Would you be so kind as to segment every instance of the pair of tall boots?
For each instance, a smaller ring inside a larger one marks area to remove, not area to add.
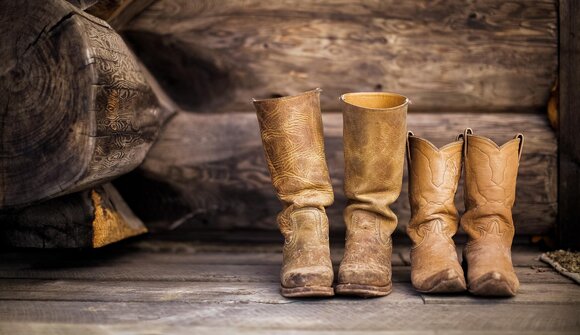
[[[343,212],[347,230],[345,254],[340,266],[336,293],[364,296],[382,296],[391,292],[391,235],[397,224],[397,217],[389,207],[399,196],[402,183],[405,153],[407,98],[397,94],[385,93],[351,93],[342,96],[344,121],[345,191],[349,203]],[[281,276],[281,294],[287,297],[334,296],[333,282],[334,276],[330,255],[328,236],[328,219],[324,209],[333,203],[333,192],[325,158],[322,121],[319,100],[320,90],[316,89],[299,95],[265,100],[254,100],[260,127],[265,154],[274,187],[284,207],[277,218],[280,229],[285,238]]]
[[[523,135],[519,134],[512,140],[499,147],[490,139],[472,134],[471,128],[467,130],[454,141],[438,149],[432,143],[409,132],[407,142],[408,149],[409,193],[411,216],[407,231],[414,244],[411,252],[412,282],[417,291],[435,293],[459,292],[468,289],[472,294],[492,296],[512,296],[516,294],[519,284],[511,262],[511,244],[515,233],[511,210],[514,205],[517,173],[523,145]],[[464,194],[465,212],[461,218],[461,225],[468,236],[468,242],[463,251],[463,266],[467,272],[467,284],[462,267],[459,263],[452,237],[458,230],[458,213],[454,201],[463,164],[464,174]]]

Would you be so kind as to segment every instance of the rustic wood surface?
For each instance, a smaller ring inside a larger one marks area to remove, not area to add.
[[[143,224],[132,212],[115,189],[111,184],[105,184],[92,189],[67,195],[25,208],[0,212],[0,245],[5,246],[35,248],[96,248],[140,234],[144,233],[148,230]]]
[[[168,122],[164,132],[151,150],[139,172],[115,182],[130,206],[154,230],[158,227],[186,229],[209,228],[251,228],[276,229],[275,216],[281,207],[272,188],[261,146],[257,121],[253,113],[215,114],[180,113]],[[514,212],[517,234],[544,234],[550,231],[556,221],[556,139],[543,115],[504,114],[500,116],[491,114],[434,114],[412,113],[408,119],[408,126],[416,135],[426,137],[438,145],[448,143],[467,126],[473,127],[476,133],[489,136],[500,143],[512,138],[516,131],[525,133],[526,141],[518,178],[516,206]],[[328,113],[323,116],[328,165],[336,197],[335,204],[328,209],[332,229],[343,230],[342,211],[346,202],[343,191],[342,116],[338,113]],[[407,194],[407,178],[405,173],[403,191],[394,208],[399,217],[399,231],[404,231],[410,215]],[[456,200],[458,208],[463,209],[461,185]]]
[[[475,0],[363,1],[357,2],[338,0],[307,2],[295,0],[266,2],[257,0],[217,2],[213,1],[158,0],[125,25],[123,33],[140,57],[182,108],[199,112],[252,111],[249,98],[288,95],[321,86],[327,94],[323,96],[322,106],[325,111],[339,108],[338,94],[352,91],[381,90],[394,91],[410,96],[416,110],[428,111],[477,110],[486,112],[503,111],[544,111],[548,96],[557,74],[557,0]]]
[[[316,333],[367,334],[404,332],[411,334],[488,334],[500,332],[518,334],[538,332],[549,334],[571,334],[580,329],[580,287],[537,260],[541,252],[528,245],[515,245],[513,259],[521,285],[520,295],[510,299],[477,298],[468,294],[442,295],[421,294],[413,290],[410,283],[410,267],[401,261],[408,256],[409,245],[394,244],[394,289],[391,295],[378,299],[344,298],[297,300],[283,298],[278,292],[278,276],[281,259],[281,244],[258,242],[250,244],[218,244],[204,239],[179,243],[180,233],[175,232],[161,239],[143,238],[95,250],[87,250],[74,253],[57,250],[0,250],[0,333],[21,334],[127,334],[220,334],[243,333],[274,334],[312,334]],[[335,269],[343,246],[332,246]]]
[[[559,206],[558,237],[562,248],[572,248],[576,250],[580,250],[580,148],[580,142],[577,133],[580,128],[580,66],[580,43],[578,39],[580,35],[580,2],[572,0],[561,0],[560,5],[560,31],[559,112],[559,190],[558,198]]]
[[[97,0],[95,4],[87,7],[87,12],[108,22],[114,29],[118,30],[120,29],[135,16],[152,4],[155,0]]]
[[[11,14],[0,16],[0,29],[2,36],[0,47],[0,107],[3,111],[0,120],[0,209],[25,205],[64,194],[83,190],[129,171],[141,163],[160,128],[158,105],[133,56],[119,35],[105,22],[82,11],[64,0],[42,1],[0,1],[0,12]]]

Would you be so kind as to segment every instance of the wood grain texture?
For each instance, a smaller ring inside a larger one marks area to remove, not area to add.
[[[12,258],[0,265],[0,278],[10,279],[73,280],[126,281],[176,281],[199,282],[235,282],[258,283],[279,283],[280,279],[279,275],[281,263],[273,264],[262,263],[258,264],[218,264],[196,263],[194,255],[182,256],[177,255],[153,256],[141,253],[133,253],[120,257],[111,255],[107,258],[89,257],[67,257],[63,260],[56,260],[52,258],[43,257],[42,261],[28,258]],[[561,283],[572,284],[571,280],[560,275],[555,271],[549,268],[515,267],[516,274],[522,283]],[[392,266],[393,283],[410,282],[410,266]],[[141,258],[136,260],[137,255]]]
[[[3,111],[0,118],[0,209],[21,206],[89,188],[131,170],[141,163],[160,127],[157,102],[132,55],[121,38],[106,22],[85,13],[63,0],[36,2],[38,1],[1,1],[0,12],[12,14],[0,17],[0,29],[3,33],[3,42],[0,46],[0,107]]]
[[[170,302],[160,303],[138,302],[36,301],[3,301],[0,305],[0,320],[23,324],[27,322],[81,324],[117,325],[122,327],[110,331],[114,334],[134,333],[130,329],[146,329],[148,334],[161,334],[172,333],[171,327],[191,328],[196,327],[218,328],[223,327],[235,328],[239,331],[250,333],[255,329],[272,330],[333,332],[338,331],[364,332],[409,331],[445,332],[449,329],[471,331],[505,332],[517,330],[542,333],[552,331],[574,331],[578,329],[578,305],[518,305],[516,309],[512,304],[490,304],[470,305],[468,309],[465,305],[415,304],[392,304],[387,297],[380,299],[350,299],[341,304],[329,304],[327,300],[299,301],[289,304],[248,303],[244,304],[221,304]]]
[[[85,10],[93,6],[98,3],[99,3],[99,0],[65,0],[67,1],[73,5],[77,7],[82,10]]]
[[[276,248],[260,243],[245,244],[231,243],[222,246],[222,253],[212,240],[181,242],[152,239],[143,241],[131,240],[123,246],[116,245],[109,248],[72,253],[61,250],[0,250],[0,329],[0,333],[19,334],[129,334],[228,334],[232,333],[265,334],[314,334],[318,333],[361,334],[393,333],[418,334],[488,334],[500,332],[518,334],[537,332],[551,334],[572,333],[579,325],[580,288],[549,268],[535,269],[517,266],[516,270],[522,282],[521,294],[511,299],[491,299],[475,298],[466,293],[450,296],[424,295],[414,291],[410,283],[409,266],[395,266],[395,280],[393,293],[381,299],[356,299],[344,297],[325,299],[291,300],[280,296],[277,276],[280,263],[280,245]],[[514,249],[514,259],[526,259],[541,253],[528,245],[517,245]],[[395,245],[396,252],[409,246]],[[179,232],[173,231],[173,238],[181,238]]]
[[[63,196],[35,205],[21,209],[7,210],[0,213],[0,245],[7,247],[48,248],[97,248],[130,237],[146,232],[147,228],[143,224],[131,211],[116,190],[111,184],[105,184],[92,189]]]
[[[182,302],[197,303],[204,302],[238,304],[253,303],[286,304],[296,301],[282,297],[279,293],[279,285],[275,283],[217,283],[201,282],[197,283],[183,282],[151,281],[130,282],[126,281],[106,281],[62,280],[58,281],[15,279],[0,280],[0,300],[45,301],[142,302]],[[502,304],[569,305],[580,305],[580,288],[574,284],[559,284],[523,283],[519,291],[519,295],[511,299],[500,300]],[[498,299],[488,299],[467,295],[447,295],[421,294],[413,289],[408,283],[394,283],[393,292],[386,299],[391,303],[399,305],[414,304],[498,304]],[[326,305],[343,304],[345,300],[339,298],[326,301]]]
[[[580,34],[580,2],[572,0],[561,0],[560,5],[560,51],[559,58],[560,62],[559,75],[559,171],[559,191],[558,198],[559,204],[558,235],[560,247],[580,250],[580,145],[577,134],[580,127],[580,93],[578,88],[580,84],[580,43],[577,38]]]
[[[117,186],[135,212],[146,222],[170,221],[171,228],[251,228],[276,229],[275,216],[281,208],[271,185],[260,141],[257,121],[254,113],[213,114],[181,113],[169,121],[164,132],[150,152],[140,171],[128,179],[120,180]],[[556,140],[544,116],[509,114],[498,115],[470,114],[434,114],[412,113],[408,119],[408,127],[418,135],[430,139],[437,145],[448,143],[467,126],[474,127],[477,134],[489,136],[500,143],[513,137],[516,131],[526,134],[526,141],[518,178],[516,205],[514,211],[517,234],[545,234],[554,226],[556,215]],[[327,160],[336,198],[335,204],[328,209],[332,230],[343,230],[342,211],[346,203],[343,188],[344,165],[342,147],[342,116],[336,112],[323,115]],[[404,231],[410,215],[407,194],[407,178],[405,173],[403,192],[393,207],[399,218],[399,232]],[[463,210],[461,185],[456,200],[458,208]],[[197,129],[194,137],[191,129]]]
[[[199,282],[195,283],[187,282],[147,281],[134,282],[120,281],[78,281],[62,280],[58,281],[11,279],[9,280],[0,280],[0,300],[19,300],[38,301],[42,300],[61,301],[146,302],[174,302],[236,304],[253,303],[276,304],[288,304],[297,300],[282,297],[279,293],[279,283],[263,283]],[[408,283],[395,283],[392,295],[388,297],[390,303],[399,305],[408,304],[424,305],[424,301],[418,293],[412,289]],[[342,299],[327,300],[327,304],[338,304],[345,303]],[[575,295],[561,301],[569,302],[580,301]],[[569,287],[562,285],[564,289]]]
[[[154,2],[154,0],[97,0],[96,3],[91,5],[87,10],[87,12],[108,22],[114,29],[119,30],[130,20]]]
[[[253,327],[201,326],[159,325],[155,326],[127,323],[119,325],[97,325],[88,323],[36,322],[0,322],[0,330],[4,330],[10,334],[21,334],[25,335],[36,334],[45,334],[74,335],[81,334],[92,335],[115,334],[124,334],[128,333],[150,335],[153,330],[159,334],[190,335],[188,334],[205,335],[253,334],[258,335],[317,335],[325,331],[320,329],[314,330],[303,330],[262,327]],[[343,335],[374,335],[378,334],[391,335],[401,334],[401,330],[355,330],[351,329],[345,330],[332,329],[332,334]],[[462,330],[452,329],[444,329],[445,334],[454,335],[490,335],[497,334],[498,330]],[[424,329],[404,331],[404,335],[435,335],[440,334],[441,330]],[[547,335],[576,335],[578,331],[570,330],[542,330],[541,333]],[[514,335],[529,335],[530,330],[515,330],[507,326],[503,333]]]
[[[404,94],[412,100],[416,111],[480,110],[485,112],[504,111],[543,111],[557,72],[557,0],[479,0],[466,2],[461,0],[379,1],[359,1],[331,0],[308,2],[294,0],[266,2],[254,0],[225,2],[176,0],[158,0],[125,26],[123,33],[138,54],[182,108],[199,112],[252,111],[248,98],[289,95],[319,86],[329,93],[322,98],[323,110],[339,109],[338,94],[352,91],[387,90]]]

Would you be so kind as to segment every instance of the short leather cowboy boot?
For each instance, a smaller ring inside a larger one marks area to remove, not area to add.
[[[514,234],[514,227],[512,212],[516,194],[516,181],[524,140],[523,134],[516,135],[514,139],[507,142],[500,147],[489,138],[473,135],[471,129],[466,129],[464,137],[465,206],[466,210],[461,219],[461,225],[468,235],[468,242],[463,251],[463,259],[467,272],[468,289],[472,294],[491,296],[514,296],[518,290],[519,282],[514,271],[511,258],[511,246]]]
[[[334,292],[332,287],[334,275],[330,255],[328,233],[328,220],[324,207],[332,204],[334,197],[325,158],[322,123],[319,98],[321,89],[316,89],[299,95],[254,101],[260,127],[263,146],[273,185],[283,205],[283,209],[276,218],[285,240],[283,251],[283,263],[281,271],[281,294],[286,297],[332,296]]]
[[[407,230],[408,235],[414,243],[411,252],[411,278],[413,286],[420,292],[435,293],[455,292],[466,291],[466,286],[463,270],[459,262],[455,246],[452,237],[458,230],[458,213],[454,203],[454,199],[461,174],[463,143],[463,135],[458,136],[457,140],[444,146],[439,149],[427,140],[416,136],[410,131],[407,138],[407,157],[409,176],[409,198],[411,210],[411,217]]]
[[[344,219],[347,231],[344,257],[340,265],[336,290],[337,294],[356,295],[365,297],[384,296],[392,291],[391,274],[391,262],[392,246],[391,235],[397,226],[397,217],[389,207],[399,196],[402,184],[405,151],[407,98],[398,94],[373,92],[371,93],[352,93],[342,95],[343,106],[345,175],[344,188],[348,203],[344,211]]]

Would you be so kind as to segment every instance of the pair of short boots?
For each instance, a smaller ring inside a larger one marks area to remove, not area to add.
[[[298,94],[300,95],[254,101],[260,127],[264,150],[273,185],[284,207],[277,217],[279,227],[285,239],[281,277],[281,294],[286,297],[319,297],[340,294],[367,297],[385,296],[392,291],[391,270],[392,242],[390,237],[397,225],[397,217],[389,207],[398,197],[401,191],[407,135],[406,122],[408,99],[401,95],[390,93],[351,93],[342,95],[343,109],[343,132],[345,167],[344,191],[349,201],[343,213],[347,231],[344,257],[339,268],[337,286],[333,289],[334,275],[330,255],[328,235],[328,221],[325,208],[333,203],[334,198],[325,157],[322,121],[320,110],[320,89]],[[429,228],[428,219],[415,225]],[[501,235],[511,243],[513,224],[511,233]],[[413,273],[428,273],[420,269],[414,266]],[[474,226],[471,232],[479,234],[480,228]],[[418,236],[425,238],[425,234],[418,228]],[[451,244],[456,261],[455,247]],[[444,257],[451,258],[451,254],[445,253]],[[472,248],[475,253],[479,245]],[[447,269],[439,268],[447,273]]]
[[[511,212],[515,200],[516,178],[523,145],[523,135],[519,134],[512,140],[499,147],[490,139],[472,134],[471,129],[467,129],[455,141],[440,148],[435,147],[432,143],[409,132],[407,140],[408,151],[409,193],[411,216],[407,232],[414,244],[411,250],[412,284],[418,291],[430,293],[448,293],[469,290],[472,294],[488,296],[514,296],[520,285],[513,268],[511,258],[511,245],[514,234],[514,226]],[[458,213],[454,201],[463,165],[464,173],[464,196],[465,210],[460,222],[469,239],[463,251],[463,269],[459,262],[452,236],[458,231]],[[467,283],[464,274],[464,268],[467,273]]]

